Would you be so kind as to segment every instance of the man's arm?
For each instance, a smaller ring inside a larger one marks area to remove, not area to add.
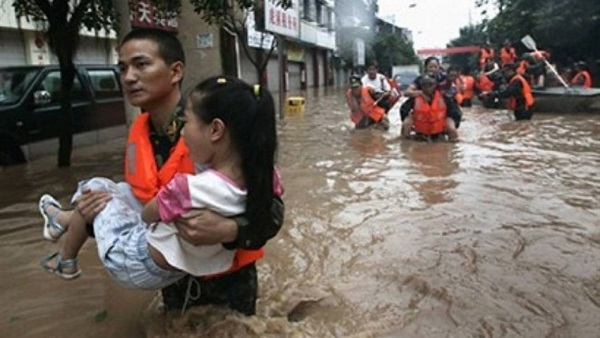
[[[516,97],[522,93],[522,86],[521,81],[512,81],[514,82],[510,82],[508,86],[503,90],[496,91],[491,93],[490,95],[500,98]]]
[[[413,84],[409,85],[409,86],[404,93],[405,96],[410,97],[415,97],[423,94],[422,93],[422,92],[414,82]]]
[[[414,107],[414,103],[415,99],[412,97],[411,97],[401,105],[400,110],[401,121],[404,121],[405,118],[409,116],[410,112],[412,111]]]
[[[264,246],[268,240],[274,237],[278,233],[282,226],[284,220],[285,206],[280,197],[274,197],[271,208],[272,222],[262,228],[263,231],[258,232],[252,230],[247,219],[242,216],[236,217],[234,218],[237,228],[237,235],[235,240],[223,244],[225,248],[232,250],[236,248],[249,249],[258,249]]]
[[[461,110],[453,99],[446,96],[443,96],[443,98],[447,108],[447,117],[450,117],[455,123],[457,127],[461,120],[462,114]]]
[[[187,241],[195,245],[205,245],[222,243],[228,249],[234,249],[238,248],[251,250],[261,248],[266,242],[277,234],[283,224],[285,208],[283,201],[278,197],[274,196],[271,211],[273,222],[261,228],[265,230],[261,232],[251,231],[248,220],[242,216],[231,218],[227,218],[212,211],[205,209],[192,211],[184,215],[175,221],[180,236]]]

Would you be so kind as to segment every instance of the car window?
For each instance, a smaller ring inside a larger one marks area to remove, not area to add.
[[[19,101],[34,78],[39,71],[38,69],[14,69],[6,68],[4,69],[0,69],[0,104],[11,104]]]
[[[118,82],[119,81],[116,72],[112,70],[101,70],[98,69],[94,70],[88,70],[88,72],[92,86],[93,91],[96,98],[107,98],[120,97],[121,93]]]
[[[61,96],[61,76],[59,71],[50,71],[45,77],[42,81],[39,86],[36,90],[44,90],[51,94],[51,100],[50,104],[60,104]],[[71,101],[82,101],[86,99],[81,83],[76,74],[75,76],[71,93]]]

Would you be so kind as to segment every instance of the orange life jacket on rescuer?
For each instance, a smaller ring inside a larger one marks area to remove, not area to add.
[[[357,105],[356,102],[357,98],[353,96],[351,87],[346,92],[347,103],[351,110],[351,114],[350,117],[353,123],[357,124],[362,118],[362,117],[366,115],[376,122],[378,122],[382,119],[385,114],[385,110],[381,107],[377,106],[374,101],[369,92],[369,88],[365,87],[361,87],[360,105]]]
[[[461,93],[463,97],[463,99],[472,99],[474,95],[474,89],[475,81],[472,75],[461,75],[462,84],[463,84],[461,91]]]
[[[528,65],[529,65],[527,61],[523,60],[522,59],[519,63],[517,69],[516,67],[516,72],[519,74],[523,75],[527,73],[526,72]]]
[[[129,134],[125,159],[125,179],[131,186],[134,194],[142,203],[146,203],[150,200],[155,197],[161,187],[165,186],[173,177],[177,173],[194,173],[194,165],[192,161],[189,157],[189,151],[181,136],[172,150],[170,156],[160,170],[157,170],[153,149],[150,140],[150,122],[149,113],[143,113],[137,117],[132,126]],[[236,271],[247,265],[251,264],[264,256],[264,251],[262,248],[257,250],[249,250],[237,249],[232,265],[228,272]]]
[[[463,102],[464,98],[462,91],[463,87],[463,84],[460,78],[457,78],[452,85],[455,87],[456,91],[455,97],[454,98],[455,102],[459,105]]]
[[[431,104],[425,100],[425,98],[420,95],[415,97],[413,112],[414,128],[417,133],[428,135],[434,135],[442,133],[446,126],[447,108],[442,93],[438,90],[436,90]]]
[[[525,99],[525,104],[527,110],[534,104],[534,99],[532,94],[531,87],[527,81],[519,74],[516,74],[511,78],[510,83],[517,81],[520,81],[522,85],[522,94]],[[516,98],[510,97],[508,100],[508,107],[513,110],[516,108]]]
[[[592,82],[590,74],[586,70],[582,70],[574,76],[572,80],[571,79],[571,84],[576,85],[577,85],[580,80],[581,77],[585,78],[584,79],[583,87],[590,88],[591,88],[592,84]]]
[[[487,92],[492,91],[494,86],[494,82],[490,80],[488,76],[483,72],[481,72],[478,77],[477,86],[478,89],[482,92]]]

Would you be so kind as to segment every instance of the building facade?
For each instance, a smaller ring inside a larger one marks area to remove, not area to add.
[[[10,1],[2,1],[0,13],[0,67],[22,65],[40,65],[57,64],[58,60],[51,52],[43,35],[43,29],[32,22],[28,21],[23,18],[17,19]],[[102,32],[98,33],[86,30],[82,30],[79,50],[75,57],[75,63],[113,64],[117,61],[116,46],[116,34],[113,32],[107,35]]]

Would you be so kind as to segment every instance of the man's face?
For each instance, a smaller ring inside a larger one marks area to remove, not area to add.
[[[352,93],[355,96],[360,96],[361,94],[361,86],[353,86],[351,87]]]
[[[430,96],[433,94],[436,87],[436,84],[424,84],[423,86],[422,84],[422,89],[423,93],[429,96]]]
[[[377,68],[373,66],[369,66],[367,69],[367,73],[369,78],[371,79],[375,79],[377,74]]]
[[[453,71],[448,72],[448,73],[447,77],[450,82],[454,82],[458,77],[458,72],[453,70]]]
[[[175,90],[177,90],[183,75],[183,64],[180,62],[176,62],[171,65],[167,65],[159,53],[158,46],[154,41],[145,39],[134,39],[127,42],[121,46],[119,53],[119,59],[120,75],[124,93],[132,105],[140,107],[149,110],[163,103],[164,99]]]

